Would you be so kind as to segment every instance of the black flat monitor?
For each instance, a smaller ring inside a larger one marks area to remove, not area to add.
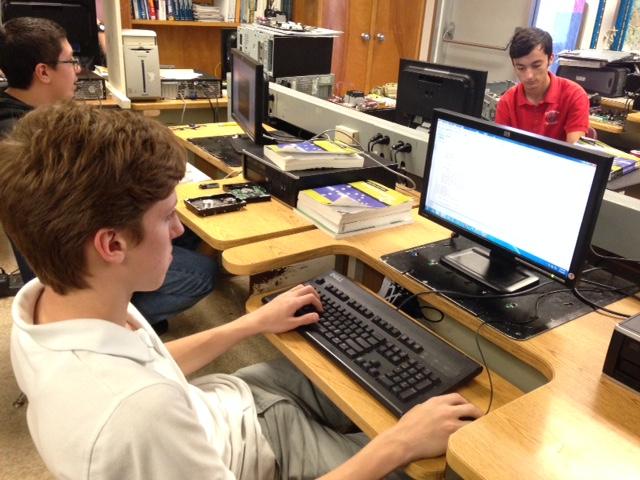
[[[535,284],[538,280],[535,271],[542,272],[572,288],[580,275],[589,247],[612,162],[611,157],[572,145],[449,111],[435,109],[431,127],[419,214],[477,243],[480,247],[459,251],[441,258],[441,262],[500,292],[513,292]]]
[[[54,1],[2,0],[2,22],[19,17],[31,17],[46,18],[59,24],[66,32],[68,40],[74,51],[74,55],[80,58],[83,65],[88,68],[92,68],[100,57],[100,49],[98,41],[98,29],[96,19],[96,11],[95,0],[60,0]]]
[[[431,123],[434,108],[444,108],[457,112],[479,117],[482,112],[487,76],[487,72],[438,64],[429,63],[415,60],[401,59],[398,78],[396,109],[396,121],[401,124],[412,127]]]
[[[268,85],[264,78],[263,65],[237,49],[232,49],[231,68],[231,116],[251,139],[255,143],[261,145],[266,144],[263,126],[266,96],[265,91]]]

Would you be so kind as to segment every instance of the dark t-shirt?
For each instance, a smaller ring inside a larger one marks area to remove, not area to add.
[[[34,108],[13,97],[5,92],[0,92],[0,136],[6,135],[20,118],[33,109]]]

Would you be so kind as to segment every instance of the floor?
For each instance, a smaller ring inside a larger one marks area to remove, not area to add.
[[[47,471],[32,442],[28,430],[25,417],[27,405],[16,409],[12,404],[20,394],[11,369],[9,347],[9,341],[11,326],[11,309],[12,298],[0,298],[0,479],[14,479],[29,480],[53,478]],[[234,277],[221,275],[216,288],[211,294],[189,310],[171,320],[169,330],[162,338],[166,341],[203,330],[235,319],[244,312],[244,303],[249,293],[249,282],[247,277]],[[220,372],[229,373],[250,364],[275,358],[280,354],[263,338],[257,337],[248,340],[239,345],[196,374],[198,376],[207,373]],[[0,265],[7,273],[17,268],[6,236],[0,226]]]

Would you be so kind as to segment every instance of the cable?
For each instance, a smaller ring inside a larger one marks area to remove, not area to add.
[[[483,321],[476,330],[475,341],[484,367],[487,373],[489,384],[490,395],[488,404],[485,413],[485,415],[490,412],[494,397],[494,390],[492,378],[491,373],[489,368],[483,351],[480,344],[480,329],[489,322]]]
[[[184,124],[184,117],[186,109],[186,101],[184,97],[184,94],[180,93],[179,92],[179,96],[183,102],[183,106],[180,119],[180,124]]]
[[[593,244],[590,244],[590,249],[592,254],[601,259],[609,260],[613,260],[627,262],[636,263],[640,263],[640,259],[632,259],[611,255],[604,255],[599,253],[594,250]]]
[[[404,179],[410,183],[410,188],[417,191],[417,187],[414,181],[408,176],[394,170],[390,168],[375,158],[366,151],[363,146],[351,133],[336,129],[327,129],[312,137],[310,140],[323,137],[326,138],[326,134],[330,132],[338,132],[345,135],[349,138],[361,149],[361,153],[385,169],[397,176]]]
[[[623,318],[629,318],[632,316],[626,314],[614,311],[604,307],[598,305],[585,297],[578,291],[575,286],[572,290],[573,294],[580,300],[587,305],[591,307],[596,311],[600,310],[601,311],[606,312],[612,315]]]

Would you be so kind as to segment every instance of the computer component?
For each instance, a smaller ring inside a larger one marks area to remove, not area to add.
[[[243,145],[240,145],[236,140],[239,138],[236,136],[218,136],[214,137],[205,137],[188,139],[188,141],[204,150],[213,156],[219,159],[231,167],[238,167],[242,166],[242,161],[243,157],[242,150]],[[244,140],[249,137],[244,136]]]
[[[229,193],[225,193],[186,199],[184,201],[186,208],[200,216],[207,216],[235,211],[236,211],[246,206],[246,202]]]
[[[321,36],[297,35],[289,33],[280,33],[276,30],[253,24],[242,24],[238,29],[238,49],[263,65],[265,73],[272,78],[313,75],[322,75],[331,73],[331,64],[333,41],[333,36]]]
[[[604,373],[623,384],[640,392],[640,315],[637,315],[615,326],[605,360],[603,368]]]
[[[335,83],[335,74],[328,74],[316,75],[296,76],[276,78],[273,81],[278,84],[323,99],[327,99],[332,95]]]
[[[364,166],[357,168],[319,169],[290,171],[284,171],[279,168],[271,161],[265,158],[262,153],[262,148],[249,148],[244,151],[243,172],[244,179],[265,184],[272,195],[291,206],[296,206],[299,191],[307,189],[362,180],[373,180],[391,188],[395,188],[396,180],[396,175],[365,156]],[[377,156],[379,161],[390,168],[395,169],[397,165]]]
[[[223,190],[248,203],[254,203],[268,201],[272,198],[265,185],[249,182],[243,182],[245,183],[227,184],[223,185]]]
[[[486,85],[481,117],[485,119],[494,122],[498,103],[502,95],[510,88],[516,84],[508,79],[507,81],[489,82]]]
[[[158,51],[156,33],[150,30],[123,29],[122,34],[126,87],[126,96],[131,99],[157,99],[161,97],[161,86]]]
[[[479,374],[483,370],[479,364],[396,310],[391,306],[342,275],[334,271],[306,282],[315,288],[320,295],[324,310],[320,315],[320,322],[298,328],[299,332],[360,384],[395,415],[401,416],[412,407],[434,396],[450,392]],[[306,307],[299,312],[315,311],[310,307]]]
[[[573,288],[581,273],[612,164],[612,157],[597,152],[449,111],[435,110],[432,124],[419,211],[421,215],[485,247],[470,248],[440,259],[452,268],[497,291],[513,292],[536,283],[538,279],[531,269],[543,272]]]
[[[598,68],[594,68],[578,66],[561,65],[558,66],[557,75],[571,80],[581,85],[588,93],[597,93],[609,97],[618,97],[623,95],[624,93],[626,79],[629,72],[628,68],[608,66]]]
[[[251,139],[255,143],[260,145],[269,143],[264,134],[263,122],[265,115],[265,101],[268,87],[264,78],[263,65],[237,49],[232,49],[231,94],[230,98],[231,104],[231,116]]]
[[[162,69],[161,90],[162,99],[216,99],[222,97],[222,84],[221,80],[205,73],[199,72],[201,76],[194,79],[185,79],[171,78],[171,69]]]
[[[398,123],[410,126],[418,126],[424,123],[430,123],[434,108],[442,108],[479,117],[482,113],[486,82],[487,72],[429,63],[415,60],[401,59],[398,79],[396,113]]]
[[[106,99],[106,87],[104,78],[93,72],[84,70],[77,75],[76,88],[74,98],[78,100],[97,100]]]
[[[75,55],[80,58],[83,65],[91,70],[100,56],[100,50],[98,40],[98,28],[96,18],[96,5],[95,0],[54,0],[50,1],[34,0],[2,0],[2,22],[19,17],[32,17],[45,18],[54,21],[64,28],[67,38],[73,49]]]

